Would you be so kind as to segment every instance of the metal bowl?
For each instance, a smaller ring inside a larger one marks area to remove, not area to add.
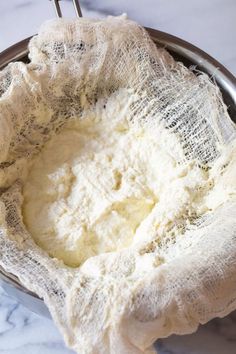
[[[223,66],[213,58],[200,49],[185,41],[169,34],[150,28],[146,28],[146,29],[157,46],[162,46],[177,60],[182,62],[187,67],[193,66],[209,75],[209,77],[213,77],[222,92],[223,99],[228,109],[229,114],[232,120],[236,123],[236,78]],[[14,297],[26,307],[34,312],[47,317],[51,317],[47,308],[43,301],[38,296],[21,285],[20,281],[14,275],[7,273],[0,267],[0,283],[4,290],[10,295]],[[28,44],[31,37],[30,37],[12,46],[1,53],[0,54],[0,69],[3,69],[9,62],[18,61],[29,62],[28,55]]]

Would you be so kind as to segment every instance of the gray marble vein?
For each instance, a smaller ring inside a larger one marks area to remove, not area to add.
[[[43,354],[52,354],[56,353],[65,354],[74,353],[66,348],[61,336],[52,321],[35,314],[26,309],[15,300],[10,297],[0,290],[0,354],[8,354],[12,353],[17,354],[34,354],[38,353]]]
[[[84,16],[97,17],[120,14],[126,12],[128,16],[144,25],[162,30],[178,36],[198,46],[213,56],[236,74],[236,50],[235,41],[236,19],[236,0],[199,0],[195,1],[181,0],[141,0],[137,1],[131,0],[80,0]],[[0,354],[73,354],[65,346],[62,338],[52,321],[32,313],[0,290]],[[159,354],[236,354],[236,312],[222,319],[216,319],[205,325],[200,327],[196,333],[186,336],[174,336],[158,341],[156,345]],[[47,0],[12,0],[8,1],[0,0],[0,51],[8,47],[12,44],[37,32],[39,27],[42,22],[55,16],[52,4]],[[62,3],[63,13],[68,17],[74,16],[72,2],[68,0]]]

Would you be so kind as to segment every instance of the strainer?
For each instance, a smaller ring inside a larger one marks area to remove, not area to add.
[[[231,118],[236,124],[236,78],[221,64],[205,52],[193,45],[179,38],[155,29],[145,27],[155,44],[163,46],[174,58],[176,60],[183,62],[186,67],[194,66],[198,69],[206,73],[215,80],[222,93],[225,104],[228,106],[228,110]],[[30,291],[20,284],[19,280],[13,275],[5,272],[1,267],[0,269],[0,281],[2,286],[6,292],[14,297],[18,300],[25,306],[36,313],[50,317],[49,311],[43,301],[35,294]],[[19,42],[0,53],[0,69],[2,69],[11,62],[18,61],[28,62],[28,44],[31,38],[31,36]],[[58,0],[53,0],[57,16],[61,17],[62,15]],[[83,16],[78,1],[73,0],[77,16]]]

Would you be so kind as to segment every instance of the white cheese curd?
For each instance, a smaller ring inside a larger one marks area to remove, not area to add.
[[[142,244],[157,237],[179,232],[179,227],[189,218],[205,211],[205,206],[201,201],[208,174],[201,169],[193,161],[183,164],[176,160],[181,156],[178,145],[168,133],[157,128],[139,127],[128,120],[130,103],[126,92],[119,91],[111,96],[106,104],[100,100],[92,112],[88,111],[83,117],[69,122],[47,142],[40,153],[34,157],[30,164],[23,190],[24,202],[22,211],[24,222],[36,243],[52,256],[62,260],[66,265],[77,267],[87,259],[100,253],[116,251],[134,244]]]

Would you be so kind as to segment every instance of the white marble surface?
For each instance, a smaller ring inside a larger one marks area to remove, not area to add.
[[[81,2],[84,15],[96,17],[127,12],[129,16],[144,25],[155,28],[174,34],[191,42],[203,49],[224,64],[232,73],[236,74],[236,48],[235,44],[236,16],[236,0],[198,0],[194,1],[184,0],[117,0],[85,0]],[[68,354],[73,352],[65,348],[61,337],[52,321],[35,315],[0,290],[0,354]],[[232,354],[236,353],[236,312],[223,319],[215,319],[205,326],[201,326],[195,334],[184,336],[174,336],[157,342],[157,347],[159,354]],[[54,16],[52,5],[48,0],[0,0],[0,51],[14,43],[37,32],[41,22]],[[63,8],[68,16],[73,16],[73,10],[69,1],[65,1]]]

